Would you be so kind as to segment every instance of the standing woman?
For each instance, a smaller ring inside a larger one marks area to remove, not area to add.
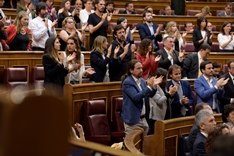
[[[14,23],[7,27],[6,31],[8,35],[8,40],[7,38],[6,42],[9,47],[11,51],[25,51],[30,50],[30,40],[29,36],[30,32],[29,28],[27,27],[28,23],[28,14],[24,11],[20,11],[17,15],[16,20],[15,18]]]
[[[90,56],[91,67],[94,68],[95,74],[91,75],[90,80],[90,81],[97,82],[109,82],[109,74],[107,68],[108,70],[108,64],[110,61],[111,50],[112,46],[109,47],[108,50],[107,49],[108,44],[107,39],[106,37],[102,36],[97,36],[94,41],[93,45],[93,49]],[[107,50],[107,54],[105,56],[105,51]]]
[[[65,83],[76,84],[81,84],[82,82],[82,77],[86,77],[95,73],[96,72],[92,69],[94,68],[89,68],[85,70],[84,57],[85,56],[81,53],[79,45],[76,37],[72,36],[69,36],[67,40],[66,56],[73,55],[74,53],[76,57],[70,61],[68,62],[64,61],[64,65],[69,67],[67,68],[70,69],[76,68],[76,70],[74,70],[67,75],[65,81],[67,82]]]
[[[173,36],[174,38],[174,50],[178,51],[178,53],[181,49],[181,48],[186,46],[186,42],[185,37],[187,34],[186,30],[182,35],[181,35],[177,27],[177,26],[176,22],[172,21],[171,21],[167,23],[165,30],[164,38],[168,36]]]
[[[226,21],[226,22],[223,23],[222,28],[221,27],[222,32],[218,34],[218,39],[217,37],[219,44],[219,48],[220,52],[233,52],[234,45],[233,34],[232,32],[231,34],[231,23],[230,23]]]
[[[83,43],[85,39],[85,30],[87,26],[87,24],[83,26],[82,27],[82,31],[81,33],[75,29],[77,28],[75,27],[76,23],[73,17],[66,17],[62,23],[63,30],[61,30],[59,35],[60,39],[61,47],[61,51],[64,51],[66,47],[66,43],[68,38],[72,36],[77,37],[78,39],[79,44],[82,51],[86,51],[85,46],[84,48]]]
[[[207,24],[207,20],[204,16],[200,16],[199,18],[198,16],[197,23],[197,27],[198,28],[194,29],[193,34],[193,42],[195,49],[195,50],[193,51],[198,52],[200,47],[203,43],[206,43],[210,45],[211,47],[212,45],[212,36],[210,32],[206,28]]]
[[[17,4],[16,11],[17,15],[20,11],[26,11],[28,15],[29,21],[28,23],[30,24],[31,20],[35,18],[35,12],[33,4],[32,5],[31,0],[20,0],[19,4],[18,2]]]
[[[154,76],[156,70],[158,66],[158,62],[161,58],[161,56],[157,56],[156,59],[152,53],[153,49],[152,41],[149,39],[143,39],[140,44],[137,51],[136,55],[136,59],[140,61],[142,63],[143,69],[143,73],[142,78],[146,79],[145,80],[152,76]]]
[[[158,120],[162,120],[171,118],[171,110],[170,105],[172,101],[173,97],[176,92],[178,87],[175,85],[176,86],[171,86],[169,87],[169,91],[167,91],[166,86],[167,81],[167,77],[168,71],[162,68],[158,68],[155,73],[156,77],[164,76],[162,82],[158,85],[157,86],[157,90],[155,95],[151,98],[150,99],[150,105],[149,122],[149,126],[151,129],[153,133],[154,131],[154,123]]]
[[[60,44],[59,39],[54,37],[51,37],[46,40],[44,54],[42,58],[42,63],[44,67],[45,77],[44,81],[44,85],[47,90],[52,91],[55,89],[50,87],[57,87],[59,95],[62,95],[63,93],[63,87],[65,83],[65,76],[70,72],[77,69],[77,68],[68,69],[63,63],[65,58],[65,60],[67,61],[65,62],[69,62],[77,56],[75,54],[69,55],[66,58],[64,57],[64,53],[60,53],[59,55],[58,51],[60,50]]]
[[[75,18],[76,23],[80,23],[80,20],[78,16],[75,16],[76,12],[75,8],[72,12],[73,13],[69,12],[69,11],[71,7],[70,0],[63,0],[61,4],[61,9],[59,9],[58,14],[58,28],[62,28],[62,23],[65,18],[69,16],[71,16]]]

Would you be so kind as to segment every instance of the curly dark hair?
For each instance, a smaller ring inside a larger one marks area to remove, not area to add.
[[[146,55],[148,51],[148,47],[150,46],[151,43],[152,47],[152,51],[153,49],[153,45],[151,40],[146,38],[144,39],[140,42],[137,52],[141,55],[143,56],[147,56]]]
[[[228,126],[222,123],[220,124],[219,124],[210,131],[206,140],[205,144],[206,148],[206,152],[209,153],[210,153],[211,149],[212,149],[214,140],[218,138],[220,136],[225,135],[227,134],[223,134],[223,129],[228,128]]]

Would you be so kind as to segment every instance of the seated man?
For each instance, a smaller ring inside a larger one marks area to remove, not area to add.
[[[196,125],[200,128],[200,132],[198,133],[195,141],[193,145],[193,156],[205,156],[206,154],[205,141],[208,135],[208,134],[216,125],[215,119],[212,111],[211,110],[203,109],[197,113],[195,117],[195,121]]]
[[[234,16],[234,12],[232,12],[232,10],[233,4],[230,2],[228,2],[225,7],[225,11],[223,12],[218,13],[217,16]]]
[[[184,28],[187,33],[192,33],[194,31],[194,27],[192,23],[191,22],[187,22],[184,24]]]
[[[168,5],[164,7],[164,14],[162,15],[169,16],[175,15],[175,13],[174,15],[171,8],[172,7]]]
[[[178,85],[178,89],[174,96],[173,103],[172,101],[171,106],[172,118],[182,117],[186,116],[190,116],[191,114],[190,110],[190,106],[192,106],[194,102],[194,98],[192,92],[189,82],[182,80],[181,79],[181,67],[175,64],[169,67],[168,75],[169,75],[171,79],[167,84],[167,88],[169,91],[170,86]]]
[[[197,123],[194,123],[192,128],[190,129],[189,136],[188,141],[189,139],[189,145],[190,155],[192,156],[193,152],[193,145],[196,139],[197,134],[200,132],[200,128],[195,124]],[[202,103],[204,102],[197,104],[195,108],[195,115],[201,110],[205,109],[212,110],[208,103]]]
[[[212,31],[213,27],[211,22],[207,22],[207,24],[206,29],[210,31],[211,33]]]
[[[105,9],[103,13],[109,13],[118,14],[119,12],[119,10],[116,10],[114,9],[115,5],[113,1],[108,1],[106,4],[106,5]]]
[[[182,73],[183,78],[190,79],[196,78],[201,75],[201,73],[199,69],[200,65],[201,62],[206,61],[209,54],[211,50],[211,49],[210,45],[206,44],[202,44],[198,53],[194,53],[187,55],[185,59],[184,60],[183,64]]]
[[[134,10],[134,4],[131,2],[127,2],[125,5],[125,9],[127,9],[119,14],[136,14]]]
[[[180,66],[182,66],[182,63],[184,54],[183,52],[179,52],[173,49],[174,45],[174,37],[172,36],[165,36],[167,37],[163,38],[163,42],[164,46],[163,48],[156,52],[156,55],[161,55],[161,58],[158,63],[158,67],[164,68],[164,69],[168,70],[171,65],[176,64]]]

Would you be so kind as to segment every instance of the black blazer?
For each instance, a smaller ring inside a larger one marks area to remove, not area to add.
[[[170,60],[168,59],[168,55],[164,48],[156,52],[157,55],[161,55],[162,56],[158,63],[158,67],[164,68],[164,69],[168,70],[171,65],[172,65]],[[173,51],[173,63],[178,65],[182,67],[182,62],[180,62],[178,58],[179,54],[178,51],[174,50]]]
[[[65,69],[63,65],[60,64],[55,62],[48,54],[44,54],[42,58],[42,63],[44,67],[45,78],[44,81],[45,88],[47,88],[48,84],[54,84],[62,88],[64,88],[63,87],[65,83],[65,77],[68,73],[68,70]]]
[[[221,98],[220,103],[221,101],[221,105],[220,109],[221,107],[221,112],[223,112],[223,109],[225,105],[230,104],[231,97],[232,98],[234,98],[234,87],[233,80],[232,80],[230,75],[229,72],[225,74],[221,77],[229,78],[228,82],[227,83],[224,87],[224,96]]]
[[[199,128],[196,124],[193,124],[193,126],[190,131],[188,141],[189,141],[189,145],[190,155],[192,156],[193,154],[193,145],[196,139],[198,133],[200,133],[200,129]]]
[[[198,41],[202,39],[203,39],[201,32],[199,29],[194,29],[193,34],[193,43],[195,48],[194,51],[197,52],[198,52],[200,47],[203,43],[204,42],[199,43]],[[210,38],[209,40],[211,33],[210,35],[210,31],[206,30],[205,30],[207,34],[207,43],[211,46],[212,46],[212,42],[210,40]]]
[[[162,36],[160,32],[156,37],[153,35],[151,35],[151,33],[147,24],[145,23],[143,24],[138,24],[137,29],[138,29],[141,40],[145,39],[146,38],[153,40],[154,38],[155,44],[157,47],[154,47],[154,49],[159,50],[159,47],[158,42],[161,42],[162,40]],[[157,27],[158,29],[158,25],[157,24],[153,24],[153,29],[155,34]]]
[[[190,79],[197,78],[198,76],[198,70],[200,69],[199,64],[198,57],[198,53],[195,53],[187,55],[183,62],[182,75],[182,77],[186,77]],[[207,61],[207,59],[204,59],[204,61]]]
[[[107,57],[106,56],[104,60],[102,56],[101,54],[102,53],[100,53],[96,51],[92,52],[91,51],[90,60],[92,69],[93,67],[96,73],[91,75],[90,80],[90,81],[99,82],[103,82],[103,80],[106,74],[107,69],[106,65],[110,62],[110,59]]]
[[[200,131],[197,135],[196,139],[193,145],[193,156],[206,156],[205,142],[206,138]]]

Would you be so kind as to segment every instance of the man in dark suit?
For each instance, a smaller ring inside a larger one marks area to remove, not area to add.
[[[147,80],[147,84],[146,82],[142,77],[143,71],[141,62],[135,59],[132,59],[128,64],[128,68],[126,76],[122,83],[123,105],[122,107],[121,116],[124,121],[125,134],[127,135],[128,134],[133,130],[138,127],[143,128],[144,130],[144,134],[147,135],[149,128],[146,119],[149,114],[147,109],[149,108],[149,98],[147,97],[153,97],[156,92],[156,88],[158,84],[162,82],[162,77],[157,78],[157,80],[154,76]]]
[[[182,66],[182,63],[184,54],[183,52],[179,52],[173,49],[174,43],[174,37],[172,36],[168,36],[163,39],[164,48],[163,48],[156,52],[156,55],[161,55],[161,58],[158,63],[158,67],[164,68],[164,69],[168,70],[171,65],[176,64],[180,66]]]
[[[192,106],[194,102],[194,98],[192,92],[192,90],[189,83],[186,81],[181,80],[181,67],[175,64],[169,67],[168,75],[169,75],[171,79],[167,84],[167,88],[169,91],[169,87],[172,86],[179,84],[178,85],[178,89],[174,96],[173,103],[172,101],[171,105],[172,118],[182,117],[191,115],[190,108],[190,106]]]
[[[192,128],[190,129],[189,138],[188,137],[189,141],[189,145],[190,155],[192,156],[193,154],[193,145],[196,139],[197,135],[200,131],[200,128],[194,123]],[[195,108],[195,115],[201,110],[205,109],[212,110],[208,103],[202,103],[204,102],[197,104]]]
[[[200,63],[204,61],[207,61],[207,58],[211,50],[211,46],[207,44],[202,44],[198,53],[195,53],[187,55],[183,62],[182,75],[183,78],[194,79],[192,78],[197,78],[199,75],[200,77],[199,73]]]
[[[197,113],[195,117],[195,121],[196,125],[200,128],[200,132],[198,133],[195,141],[193,145],[193,156],[205,156],[206,154],[205,143],[206,137],[207,139],[208,134],[216,125],[215,119],[212,111],[211,110],[203,109]]]
[[[224,106],[231,103],[234,104],[234,60],[229,60],[227,66],[228,64],[228,71],[230,71],[222,76],[223,77],[226,79],[226,78],[230,78],[229,79],[226,85],[224,85],[224,94],[223,99],[222,97],[220,101],[221,103],[221,113],[223,110]]]
[[[152,20],[153,22],[153,17],[151,12],[149,11],[145,11],[143,14],[143,21],[144,19],[145,23],[141,24],[138,25],[137,28],[138,29],[141,40],[145,39],[146,38],[151,39],[154,47],[154,50],[155,52],[159,50],[159,47],[158,42],[161,42],[162,40],[162,36],[160,32],[162,30],[162,26],[158,26],[158,25],[153,23]]]
[[[121,14],[136,14],[134,10],[134,4],[132,2],[128,2],[125,4],[125,8],[126,10],[122,12],[119,13]]]
[[[213,67],[212,62],[206,61],[205,61],[201,63],[200,68],[202,75],[194,81],[194,89],[196,93],[197,97],[197,103],[204,102],[209,103],[209,104],[214,112],[220,113],[220,111],[218,101],[219,100],[223,97],[223,86],[228,82],[229,78],[225,79],[226,78],[222,78],[218,80],[217,79],[213,77]]]
[[[232,12],[233,4],[230,2],[228,2],[225,7],[225,11],[223,12],[218,13],[217,16],[234,16],[234,13]]]

